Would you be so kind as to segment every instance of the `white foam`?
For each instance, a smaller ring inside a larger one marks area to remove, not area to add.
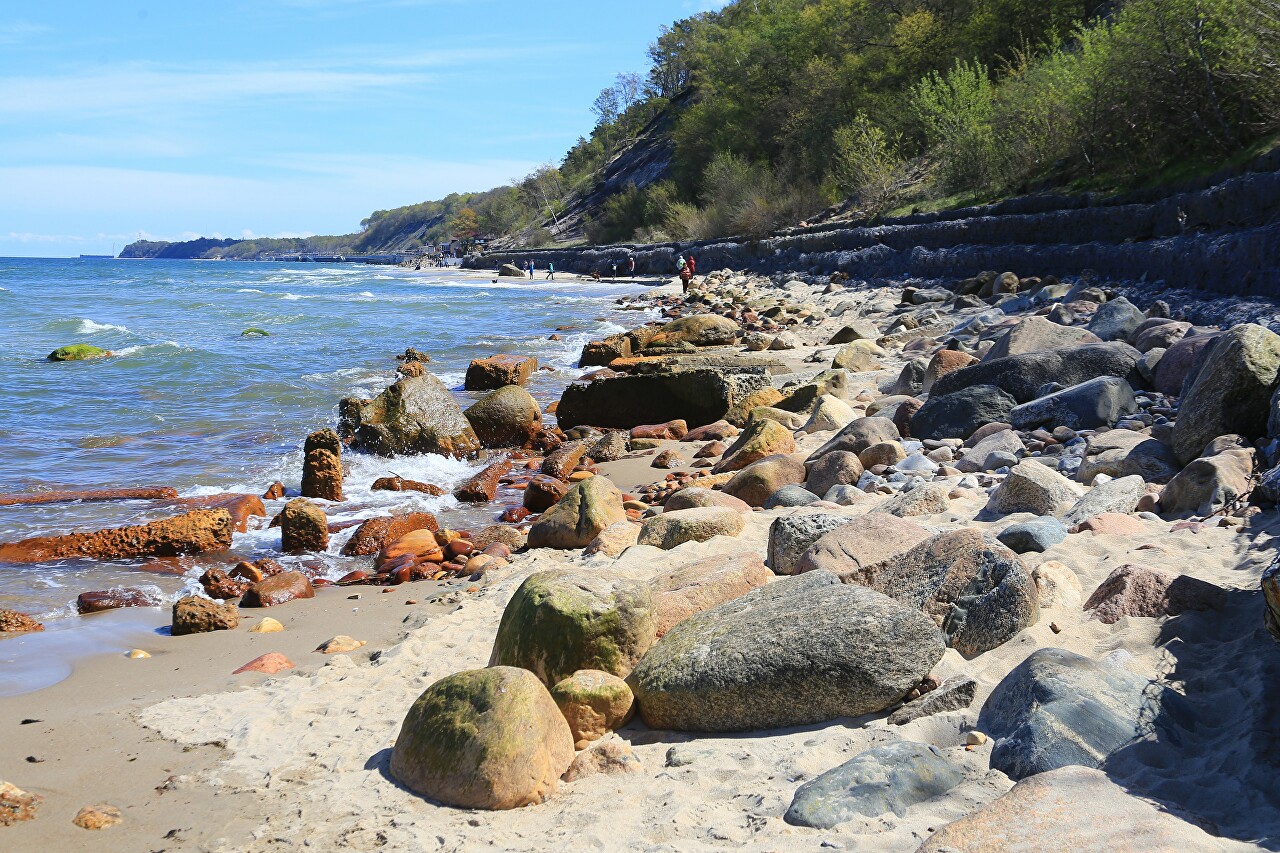
[[[130,330],[123,326],[111,324],[101,324],[89,319],[81,319],[77,330],[78,334],[92,334],[110,331],[116,331],[130,334]]]
[[[251,288],[242,288],[237,290],[238,293],[244,293],[265,294],[265,291],[260,290]]]

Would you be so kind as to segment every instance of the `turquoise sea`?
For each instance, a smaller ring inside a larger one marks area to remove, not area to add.
[[[240,491],[259,495],[276,479],[295,489],[301,477],[301,444],[307,432],[336,423],[337,402],[346,395],[373,396],[395,379],[395,355],[410,346],[431,354],[430,369],[467,401],[460,385],[469,360],[502,351],[534,355],[552,371],[540,371],[529,388],[545,405],[579,372],[575,366],[583,343],[646,319],[617,309],[616,298],[639,291],[635,285],[506,281],[455,271],[431,273],[376,266],[220,262],[0,259],[0,493],[140,486],[173,486],[185,497]],[[176,567],[136,561],[108,564],[79,560],[39,566],[0,565],[0,606],[35,614],[52,627],[76,625],[71,604],[78,593],[121,585],[146,588],[162,604],[195,585],[205,561],[193,558]],[[431,456],[386,460],[349,453],[348,503],[330,508],[330,521],[349,521],[413,507],[438,513],[450,527],[489,523],[493,510],[458,507],[453,499],[367,491],[374,478],[393,474],[450,487],[470,476],[480,464]],[[174,513],[171,506],[137,501],[0,508],[0,541],[137,523]],[[52,349],[86,342],[115,352],[108,360],[53,364],[45,359]],[[278,557],[279,531],[265,530],[236,536],[236,554]],[[336,555],[350,532],[336,534],[324,561],[327,573],[338,578],[353,566]],[[267,330],[270,337],[241,337],[250,326]]]

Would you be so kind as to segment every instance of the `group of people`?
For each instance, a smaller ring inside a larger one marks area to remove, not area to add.
[[[677,258],[676,262],[678,275],[682,283],[683,292],[687,293],[692,279],[696,271],[696,262],[691,252],[687,258],[682,255]],[[531,259],[526,261],[525,268],[530,280],[534,280],[536,267],[534,261]],[[627,276],[634,276],[636,271],[636,262],[634,257],[628,257],[626,271]],[[545,279],[555,281],[555,268],[553,262],[549,262]],[[619,265],[617,261],[612,261],[611,266],[613,280],[617,278]],[[599,281],[598,272],[593,275]]]

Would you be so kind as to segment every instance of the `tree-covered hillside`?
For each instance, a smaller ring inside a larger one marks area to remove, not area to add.
[[[405,250],[454,236],[502,237],[511,247],[586,239],[594,243],[759,235],[804,220],[845,199],[855,214],[872,217],[904,206],[941,207],[1048,188],[1118,189],[1195,174],[1254,151],[1280,131],[1280,0],[736,0],[717,12],[701,13],[663,28],[650,48],[647,73],[622,73],[592,104],[598,124],[563,157],[511,185],[372,214],[359,234],[306,241],[341,251]],[[247,257],[281,241],[260,241],[217,250],[226,256]],[[644,168],[628,169],[627,158],[642,156]]]

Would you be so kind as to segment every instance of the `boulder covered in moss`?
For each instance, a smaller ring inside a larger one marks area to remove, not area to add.
[[[551,687],[580,670],[600,670],[624,678],[655,641],[657,630],[657,609],[649,587],[634,581],[566,571],[550,571],[533,574],[517,589],[502,615],[489,665],[527,668]]]
[[[57,362],[91,360],[113,356],[113,352],[88,344],[76,344],[61,347],[50,353],[47,360]]]
[[[526,670],[506,666],[455,673],[431,685],[410,708],[392,751],[390,774],[405,787],[425,797],[461,808],[510,809],[541,803],[551,795],[574,758],[573,738],[567,722],[544,684]]]

